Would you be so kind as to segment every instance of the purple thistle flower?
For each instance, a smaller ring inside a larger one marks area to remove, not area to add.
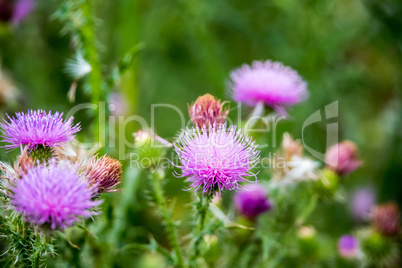
[[[16,181],[11,202],[15,210],[23,214],[28,222],[39,225],[49,224],[52,229],[66,228],[79,220],[78,217],[87,217],[98,214],[92,209],[103,202],[100,200],[91,200],[97,193],[97,186],[88,186],[88,183],[77,174],[77,167],[71,167],[66,162],[57,164],[53,159],[48,166],[44,165],[28,170],[27,174],[24,174],[21,179]]]
[[[175,144],[175,148],[182,166],[178,166],[182,171],[181,175],[175,174],[179,177],[188,177],[187,181],[191,183],[190,188],[203,188],[203,193],[212,193],[217,190],[221,193],[222,190],[231,190],[241,188],[240,182],[248,181],[243,177],[256,176],[250,170],[258,163],[259,157],[259,152],[256,148],[255,142],[252,142],[250,137],[243,135],[240,130],[236,130],[235,126],[226,127],[227,124],[210,127],[207,132],[207,128],[186,129],[180,136]]]
[[[361,220],[362,221],[367,220],[370,218],[370,214],[371,210],[374,206],[376,203],[376,195],[374,189],[370,187],[364,187],[355,191],[353,195],[352,200],[350,207],[352,212],[353,217],[357,220]]]
[[[261,102],[283,113],[284,111],[284,107],[294,105],[306,99],[308,95],[306,83],[302,79],[295,70],[285,66],[281,63],[268,60],[264,62],[258,61],[254,61],[251,66],[245,64],[241,67],[231,72],[230,77],[231,79],[230,86],[232,90],[234,100],[245,103],[248,105],[253,106]]]
[[[272,205],[267,196],[267,192],[265,188],[261,185],[257,184],[249,184],[237,193],[235,195],[233,199],[234,205],[238,212],[244,216],[249,219],[254,219],[261,214],[271,209]]]
[[[3,147],[7,149],[14,149],[19,147],[22,145],[27,145],[31,149],[40,145],[52,147],[64,142],[70,141],[74,139],[75,135],[73,135],[81,129],[80,124],[73,125],[73,117],[71,117],[67,120],[63,120],[62,115],[64,114],[57,112],[51,115],[51,112],[47,113],[43,110],[38,110],[36,111],[30,110],[26,113],[20,112],[16,113],[16,117],[11,117],[7,115],[9,122],[3,120],[4,122],[0,124],[2,134],[3,142],[11,143]]]
[[[345,235],[341,237],[338,242],[338,251],[341,256],[345,258],[352,258],[356,256],[359,249],[359,245],[358,240],[354,237],[350,235]]]
[[[15,3],[13,18],[13,23],[17,25],[18,24],[22,21],[31,13],[34,8],[35,4],[35,1],[33,0],[20,0]]]

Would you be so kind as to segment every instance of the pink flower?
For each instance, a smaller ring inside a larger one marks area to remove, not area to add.
[[[11,202],[15,210],[23,214],[26,220],[34,224],[40,225],[47,224],[53,229],[67,228],[79,220],[79,217],[89,217],[98,213],[92,210],[103,201],[97,200],[92,200],[97,192],[97,186],[88,186],[88,183],[77,174],[77,167],[72,167],[65,163],[61,163],[57,164],[55,161],[51,161],[48,166],[44,165],[31,169],[18,180],[16,180],[16,184],[12,191],[14,193]]]
[[[26,113],[20,112],[16,113],[16,117],[12,117],[8,116],[9,121],[4,120],[0,125],[3,141],[11,144],[3,146],[7,149],[12,149],[20,147],[22,145],[27,145],[30,149],[38,147],[40,145],[52,147],[61,143],[73,140],[76,132],[78,132],[81,128],[79,124],[73,126],[73,117],[70,117],[67,121],[62,118],[62,113],[57,112],[53,114],[49,111],[48,113],[43,110],[30,110]]]
[[[292,106],[306,99],[308,95],[306,83],[302,79],[295,70],[285,66],[279,62],[273,62],[269,60],[264,62],[258,61],[253,61],[252,66],[244,65],[230,74],[231,81],[230,86],[233,92],[233,98],[237,101],[246,103],[247,105],[254,106],[258,103],[262,102],[282,112],[285,107]]]
[[[249,184],[235,194],[234,199],[233,199],[235,207],[239,213],[243,215],[249,219],[254,219],[261,214],[271,209],[272,205],[267,196],[267,192],[263,186],[259,184]]]
[[[333,171],[339,175],[345,175],[349,174],[358,168],[362,163],[357,156],[357,147],[353,142],[349,141],[344,141],[335,145],[334,145],[328,149],[326,154],[325,161],[327,164],[327,168]]]
[[[191,183],[190,187],[198,189],[202,188],[204,193],[213,193],[217,190],[220,194],[221,190],[233,190],[241,187],[240,183],[246,181],[245,177],[257,176],[250,171],[258,163],[260,151],[256,150],[257,145],[251,141],[251,138],[242,134],[240,130],[236,130],[235,126],[226,127],[227,124],[210,127],[207,132],[207,128],[186,129],[175,144],[175,150],[179,157],[181,163],[178,167],[182,170],[182,174],[176,176],[183,177],[188,177],[188,181]]]
[[[359,245],[358,240],[354,237],[350,235],[345,235],[341,237],[338,242],[338,251],[341,256],[345,258],[352,258],[356,256],[359,249]]]

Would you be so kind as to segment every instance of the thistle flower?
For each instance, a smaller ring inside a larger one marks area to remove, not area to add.
[[[92,210],[102,202],[101,200],[92,200],[97,190],[96,186],[91,186],[77,174],[77,167],[73,167],[64,162],[59,162],[58,164],[54,161],[49,161],[48,166],[44,165],[38,166],[33,169],[28,170],[27,174],[23,175],[21,179],[16,181],[11,202],[15,210],[23,214],[26,220],[33,224],[42,225],[46,226],[50,225],[51,229],[58,229],[68,227],[79,220],[78,217],[87,217],[98,214]]]
[[[308,95],[306,83],[302,79],[297,72],[279,62],[275,62],[268,60],[264,62],[258,61],[254,61],[251,66],[245,65],[235,70],[230,74],[231,82],[229,84],[233,92],[233,97],[235,101],[247,103],[247,105],[254,106],[259,103],[264,103],[284,114],[284,108],[287,107],[292,106],[306,99]]]
[[[250,170],[258,164],[259,156],[259,151],[256,150],[257,145],[251,141],[251,138],[242,134],[240,130],[236,130],[235,126],[226,127],[226,124],[218,126],[214,125],[207,131],[205,127],[203,129],[197,128],[192,130],[187,128],[180,136],[174,146],[182,166],[178,166],[182,171],[181,175],[175,174],[179,177],[188,177],[187,180],[191,183],[189,187],[197,190],[202,187],[202,192],[210,194],[216,191],[231,190],[241,188],[240,183],[246,181],[245,177],[252,176],[257,177]]]
[[[0,0],[0,21],[7,22],[9,22],[11,19],[14,24],[18,24],[30,14],[34,7],[35,2],[32,0],[20,0],[16,1],[10,0]]]
[[[120,162],[112,158],[108,157],[105,155],[99,159],[97,156],[93,156],[88,163],[86,173],[85,171],[85,176],[90,185],[97,185],[100,193],[105,192],[114,192],[119,191],[115,187],[121,183],[121,175],[122,171],[121,166],[122,166]]]
[[[211,126],[215,124],[222,124],[225,122],[229,112],[229,110],[223,108],[225,102],[221,103],[220,99],[215,99],[215,97],[209,94],[205,94],[205,95],[198,97],[196,101],[190,105],[188,107],[190,117],[193,122],[197,127],[201,128],[205,125],[207,129]]]
[[[341,237],[338,242],[338,252],[340,255],[341,256],[345,258],[351,258],[356,257],[357,254],[359,250],[359,243],[357,239],[353,236],[349,235],[345,235]]]
[[[127,101],[125,97],[122,93],[115,91],[117,92],[112,92],[109,96],[109,109],[112,115],[115,116],[123,116],[127,114],[129,110]]]
[[[3,142],[11,143],[4,146],[7,149],[13,149],[26,144],[30,149],[38,147],[39,145],[51,147],[56,146],[64,142],[72,140],[75,136],[74,134],[81,129],[79,124],[73,126],[73,117],[71,117],[67,120],[63,120],[62,115],[64,114],[57,112],[51,115],[51,112],[47,113],[43,110],[38,110],[36,111],[30,110],[26,113],[20,112],[16,113],[16,117],[12,117],[8,116],[9,122],[5,120],[0,125],[2,134]]]
[[[344,141],[335,145],[334,145],[328,149],[325,157],[325,161],[327,164],[327,168],[335,172],[339,175],[346,175],[352,172],[358,168],[362,163],[357,156],[357,147],[353,142],[349,141]]]
[[[243,189],[236,193],[233,200],[235,207],[239,213],[247,218],[252,220],[261,214],[271,209],[272,205],[267,196],[267,192],[265,188],[261,185],[257,184],[247,184]]]
[[[350,207],[353,217],[357,220],[362,220],[360,221],[368,220],[370,216],[371,209],[372,209],[376,202],[376,196],[374,190],[370,187],[364,187],[359,189],[354,192],[352,198],[351,207]]]
[[[400,213],[397,204],[393,202],[388,203],[374,207],[372,216],[373,224],[378,232],[385,236],[395,236],[399,233],[400,223],[399,224],[400,217]]]
[[[31,13],[34,8],[35,4],[35,1],[33,0],[18,0],[15,4],[13,18],[13,23],[16,25],[20,23]]]

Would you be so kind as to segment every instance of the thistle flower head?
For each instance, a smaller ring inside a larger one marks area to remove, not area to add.
[[[92,200],[96,192],[96,186],[91,186],[77,174],[77,167],[70,166],[65,162],[60,162],[50,161],[47,166],[43,165],[31,169],[18,180],[16,181],[15,186],[12,190],[13,194],[11,203],[17,211],[23,214],[26,220],[33,224],[49,226],[53,229],[67,228],[77,221],[79,217],[87,217],[97,214],[92,209],[99,205],[102,201],[98,200]]]
[[[385,236],[395,236],[399,233],[400,225],[400,213],[397,204],[393,202],[385,204],[374,207],[372,214],[373,225],[378,232]]]
[[[205,125],[206,129],[215,124],[222,124],[225,122],[229,112],[229,110],[223,108],[224,104],[219,99],[215,99],[215,97],[209,94],[205,94],[205,95],[198,97],[196,101],[187,107],[188,109],[190,117],[193,122],[197,127],[201,128]]]
[[[239,191],[239,192],[235,194],[234,199],[234,205],[238,212],[244,216],[249,219],[254,219],[261,214],[269,210],[272,206],[272,205],[267,196],[267,192],[265,188],[261,185],[257,184],[249,184]]]
[[[122,171],[121,166],[122,166],[120,162],[112,158],[105,156],[98,158],[97,156],[93,156],[88,163],[86,173],[85,171],[85,176],[90,185],[97,185],[100,192],[114,192],[118,190],[114,188],[121,183],[121,175]]]
[[[9,22],[11,19],[14,24],[18,24],[30,14],[33,9],[35,4],[34,0],[1,0],[0,3],[0,21],[7,22]]]
[[[245,177],[252,176],[257,176],[249,171],[258,163],[259,153],[256,149],[257,145],[248,136],[244,136],[240,130],[236,130],[235,126],[228,127],[224,124],[219,126],[215,125],[208,130],[206,128],[186,129],[180,136],[175,144],[175,150],[179,157],[181,164],[179,167],[182,172],[180,177],[187,177],[190,183],[190,188],[203,189],[203,193],[213,193],[214,191],[231,190],[236,189],[241,187],[239,183],[246,181]]]
[[[246,103],[247,105],[254,106],[258,103],[262,102],[275,109],[282,109],[285,107],[292,106],[306,99],[308,95],[306,84],[297,72],[279,62],[275,62],[268,60],[264,62],[258,61],[254,61],[251,66],[245,65],[235,70],[230,74],[231,82],[229,84],[233,92],[233,98],[237,101]]]
[[[362,163],[358,158],[357,153],[357,146],[353,142],[349,141],[343,141],[343,142],[336,144],[329,148],[327,152],[325,157],[325,161],[327,164],[327,168],[335,172],[339,175],[346,175],[352,172],[358,168]]]
[[[18,24],[22,21],[31,13],[34,8],[35,4],[35,1],[33,0],[17,0],[15,4],[13,18],[13,23],[17,25]]]
[[[36,111],[30,110],[26,113],[20,112],[16,113],[16,117],[12,117],[8,116],[9,121],[4,120],[0,125],[2,134],[3,142],[11,143],[3,146],[8,149],[13,149],[21,146],[22,145],[27,145],[31,149],[40,145],[45,146],[52,147],[71,140],[75,137],[75,133],[81,129],[79,124],[73,126],[73,117],[71,117],[67,120],[63,120],[62,113],[57,112],[53,114],[51,112],[47,113],[43,110],[38,110]]]
[[[341,237],[338,242],[338,252],[340,255],[341,256],[345,258],[351,258],[356,257],[357,254],[359,250],[359,245],[358,240],[353,236],[349,235],[345,235]]]

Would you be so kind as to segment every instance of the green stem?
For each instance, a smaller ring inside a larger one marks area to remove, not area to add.
[[[203,238],[205,234],[204,230],[205,226],[205,221],[206,217],[209,207],[209,205],[214,195],[210,194],[206,194],[208,195],[200,194],[199,199],[196,209],[197,207],[197,215],[199,219],[198,222],[198,226],[197,228],[198,234],[196,237],[191,249],[190,256],[189,264],[191,267],[195,267],[196,260],[197,260],[200,255],[200,246]]]
[[[174,225],[172,221],[171,216],[166,206],[166,202],[164,197],[162,188],[161,183],[161,177],[158,171],[154,171],[152,175],[154,190],[156,201],[160,211],[163,215],[166,226],[166,230],[168,234],[171,243],[176,255],[177,267],[184,267],[184,264],[181,250],[174,227]]]
[[[296,220],[296,224],[298,224],[300,226],[302,226],[307,219],[309,217],[316,207],[318,199],[318,196],[314,194],[314,195],[311,196],[309,203],[305,208],[298,219]]]
[[[102,78],[101,65],[99,59],[98,50],[96,45],[95,24],[95,18],[93,4],[93,0],[86,0],[82,6],[83,17],[86,18],[86,22],[81,29],[81,33],[82,43],[86,58],[91,67],[91,73],[90,71],[88,82],[92,92],[91,99],[91,103],[96,107],[94,116],[95,120],[94,125],[94,133],[96,141],[100,143],[100,147],[105,140],[101,131],[105,128],[105,122],[100,117],[100,103],[102,95]]]

